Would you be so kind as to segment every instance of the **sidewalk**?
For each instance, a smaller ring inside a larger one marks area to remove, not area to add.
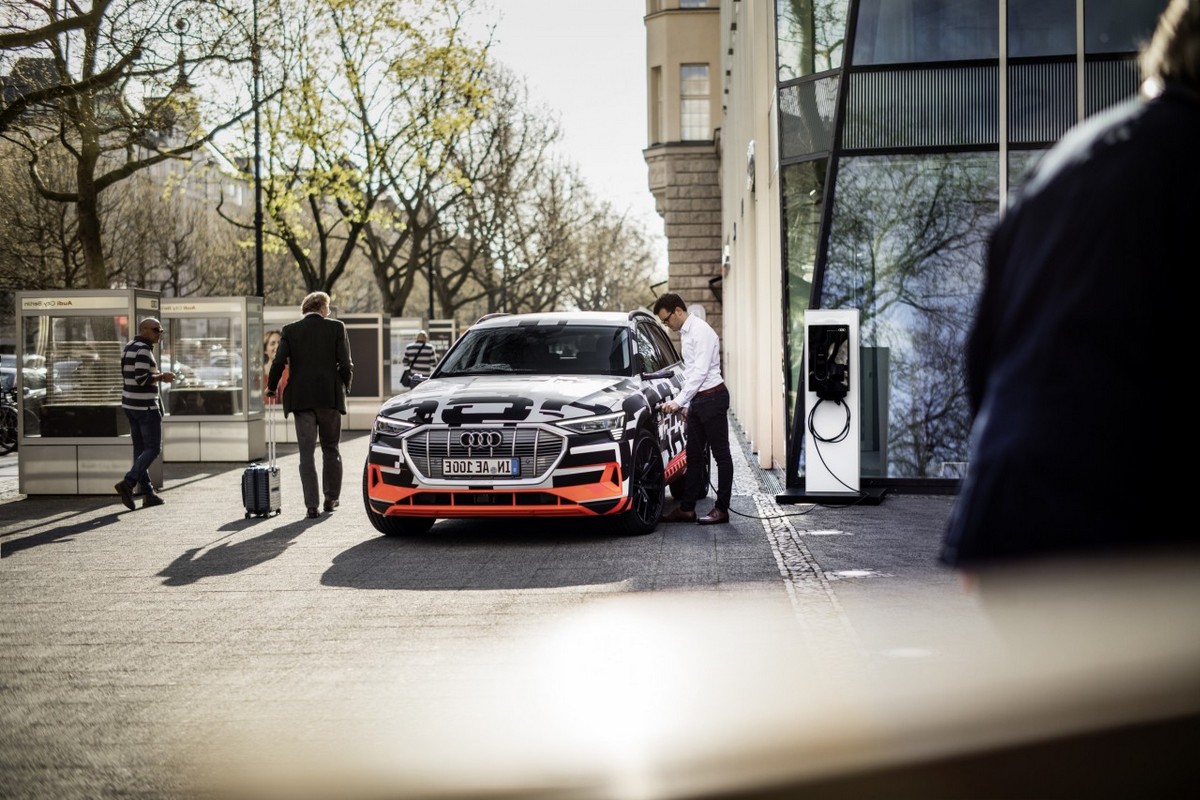
[[[241,464],[167,464],[162,507],[128,512],[114,496],[23,498],[15,493],[15,460],[0,459],[0,726],[0,795],[7,799],[193,798],[203,789],[225,798],[525,798],[772,797],[768,787],[823,785],[823,797],[970,797],[997,785],[1011,796],[1108,796],[1098,786],[1164,785],[1126,740],[1119,759],[1050,758],[1051,775],[1028,769],[1037,759],[971,766],[955,760],[970,752],[993,753],[1126,720],[1161,720],[1165,709],[1195,720],[1196,653],[1153,659],[1155,643],[1121,635],[1139,661],[1112,668],[1088,651],[1086,663],[1054,664],[1053,679],[1002,670],[989,624],[954,576],[933,562],[951,497],[888,495],[878,507],[775,506],[773,478],[755,467],[737,427],[731,525],[663,525],[648,537],[616,537],[555,522],[439,522],[432,537],[394,540],[378,535],[365,518],[357,487],[368,436],[352,431],[341,447],[346,470],[341,509],[317,520],[304,520],[294,445],[281,446],[284,510],[278,517],[244,519],[240,498]],[[1195,723],[1152,749],[1161,760],[1196,748]],[[1191,612],[1196,586],[1169,587]],[[1200,636],[1174,636],[1195,650]]]

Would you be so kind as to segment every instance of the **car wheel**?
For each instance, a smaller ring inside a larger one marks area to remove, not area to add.
[[[685,474],[668,485],[672,496],[675,500],[682,500],[685,494],[686,488],[686,469]],[[704,461],[703,470],[704,476],[701,493],[699,499],[706,497],[710,488],[711,474],[711,459],[706,450],[706,457]]]
[[[418,518],[392,517],[380,515],[374,512],[370,504],[367,479],[368,473],[368,466],[364,464],[362,483],[363,499],[366,515],[375,529],[384,535],[389,537],[416,536],[428,532],[435,522],[435,518]]]
[[[631,507],[622,515],[621,524],[625,533],[633,535],[647,534],[655,530],[662,513],[665,497],[664,474],[661,452],[656,438],[648,430],[640,429],[636,434],[632,450],[630,486]]]

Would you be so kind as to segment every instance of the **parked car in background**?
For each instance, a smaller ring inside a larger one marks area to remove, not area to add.
[[[657,406],[675,395],[682,384],[683,365],[677,351],[656,317],[643,310],[628,312],[566,312],[488,316],[475,323],[447,352],[428,379],[384,403],[375,420],[363,476],[363,494],[368,518],[379,532],[389,536],[425,533],[440,518],[521,517],[609,517],[623,533],[644,534],[655,530],[665,501],[665,486],[681,494],[686,457],[683,417],[660,413]]]

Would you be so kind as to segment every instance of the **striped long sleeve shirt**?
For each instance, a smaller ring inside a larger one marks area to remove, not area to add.
[[[131,410],[156,410],[161,413],[157,381],[151,376],[158,371],[151,343],[137,336],[123,348],[121,362],[123,380],[122,407]]]
[[[412,371],[424,375],[430,375],[437,361],[436,354],[432,344],[425,342],[418,342],[414,341],[405,347],[402,367],[411,367]]]

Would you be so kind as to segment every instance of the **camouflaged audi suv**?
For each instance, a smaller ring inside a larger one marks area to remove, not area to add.
[[[631,312],[566,312],[487,316],[476,323],[452,346],[427,379],[384,403],[375,420],[363,476],[363,494],[368,518],[379,532],[391,536],[426,533],[438,518],[537,517],[610,517],[620,532],[643,535],[656,529],[668,484],[676,497],[682,492],[686,458],[682,415],[660,413],[657,406],[675,395],[682,383],[683,364],[664,328],[651,313],[639,309]]]

